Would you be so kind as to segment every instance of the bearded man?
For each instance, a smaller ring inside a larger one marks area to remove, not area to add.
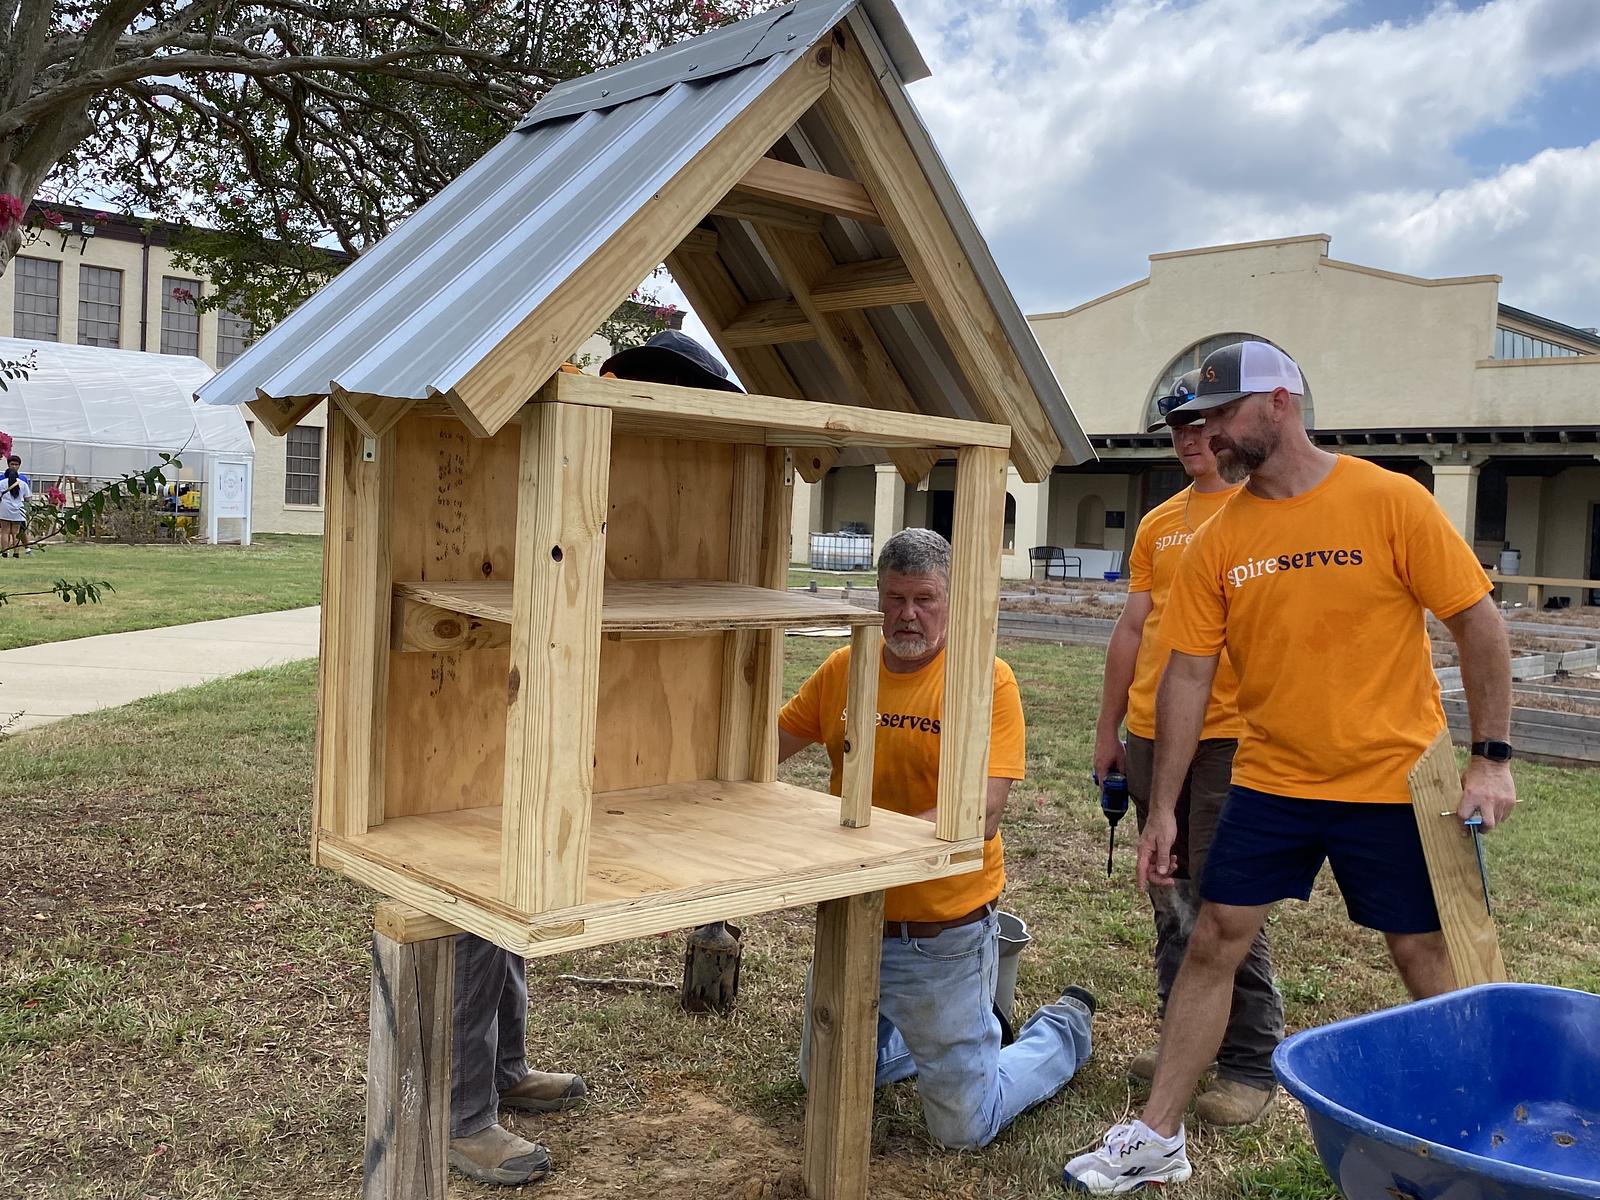
[[[1005,881],[1000,825],[1011,784],[1025,774],[1025,730],[1018,686],[1009,665],[995,659],[983,869],[979,871],[886,890],[875,1085],[880,1086],[916,1076],[929,1132],[945,1148],[968,1149],[985,1146],[1018,1114],[1058,1092],[1090,1055],[1094,997],[1082,988],[1068,987],[1058,1001],[1042,1006],[1018,1031],[1014,1042],[1002,1047],[1002,1025],[993,1003],[998,965],[997,901]],[[879,606],[885,617],[877,701],[873,805],[930,821],[935,819],[949,605],[950,544],[932,529],[907,529],[888,539],[878,559]],[[831,792],[841,793],[850,648],[835,651],[786,704],[779,717],[780,757],[787,758],[812,743],[824,743],[832,765]],[[802,1033],[800,1075],[808,1079],[809,1022]]]

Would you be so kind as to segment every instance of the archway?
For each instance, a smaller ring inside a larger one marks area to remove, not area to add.
[[[1143,410],[1144,416],[1139,428],[1143,430],[1162,419],[1156,404],[1158,399],[1169,393],[1179,376],[1190,370],[1197,369],[1209,354],[1225,345],[1243,341],[1260,341],[1284,350],[1281,346],[1262,336],[1245,332],[1227,332],[1214,335],[1192,344],[1171,360],[1157,379],[1147,397]],[[1306,429],[1314,428],[1314,406],[1310,381],[1306,379],[1302,405]]]

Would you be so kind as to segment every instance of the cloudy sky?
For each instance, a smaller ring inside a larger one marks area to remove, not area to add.
[[[1103,0],[899,0],[899,6],[934,74],[909,89],[1026,313],[1065,309],[1147,275],[1149,253],[1288,235],[1328,233],[1334,258],[1423,276],[1499,273],[1502,301],[1580,326],[1600,326],[1600,0]]]

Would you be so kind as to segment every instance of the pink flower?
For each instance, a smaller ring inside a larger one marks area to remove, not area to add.
[[[189,303],[194,303],[195,298],[193,294],[188,288],[176,287],[171,290],[172,296],[179,301]]]
[[[53,228],[59,228],[65,224],[65,219],[59,211],[46,208],[39,211],[44,225]]]
[[[56,485],[50,485],[45,492],[45,498],[53,507],[60,508],[64,507],[66,503],[66,496]]]
[[[0,230],[6,229],[22,220],[26,207],[19,197],[9,193],[0,193]]]

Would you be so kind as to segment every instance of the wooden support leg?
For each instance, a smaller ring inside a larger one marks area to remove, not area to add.
[[[752,700],[750,778],[758,782],[771,782],[777,779],[778,753],[777,718],[782,705],[785,643],[782,630],[761,630],[756,636],[756,662]],[[761,586],[781,591],[787,588],[789,557],[790,519],[792,511],[793,494],[789,457],[783,450],[768,450],[762,516],[761,561],[758,581]]]
[[[866,1197],[877,1037],[879,973],[883,928],[884,894],[880,891],[821,903],[818,908],[811,1011],[810,1082],[806,1111],[803,1172],[808,1196],[815,1200],[861,1200]]]
[[[1006,490],[1007,458],[1006,450],[970,447],[959,450],[953,531],[949,621],[941,728],[936,837],[950,842],[983,836],[998,606],[999,566]]]
[[[853,629],[848,684],[841,803],[841,824],[848,827],[865,827],[870,823],[877,721],[876,700],[882,641],[881,626],[857,626]]]
[[[451,1019],[455,941],[453,936],[406,944],[374,931],[367,1097],[367,1134],[362,1200],[445,1200],[451,1071]]]
[[[611,414],[607,410],[562,404],[534,404],[523,415],[508,701],[501,846],[501,900],[522,912],[535,913],[583,903],[594,766],[595,721],[599,692],[601,612],[609,488]]]

